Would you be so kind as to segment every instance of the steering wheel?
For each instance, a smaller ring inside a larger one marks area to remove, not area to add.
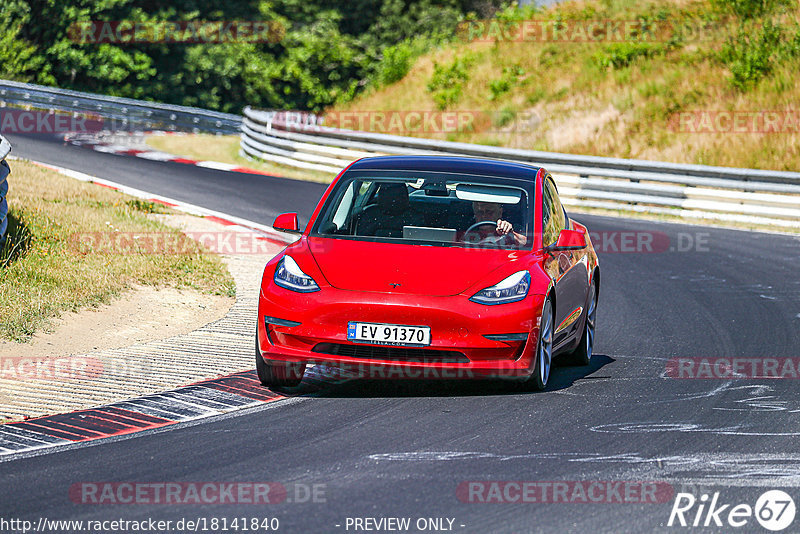
[[[496,245],[507,239],[507,235],[500,235],[495,238],[491,236],[481,239],[479,234],[476,231],[479,227],[491,225],[496,229],[498,224],[494,221],[481,221],[471,225],[464,234],[462,238],[462,242],[476,243],[490,243]],[[471,233],[474,234],[477,239],[469,239],[468,237]]]

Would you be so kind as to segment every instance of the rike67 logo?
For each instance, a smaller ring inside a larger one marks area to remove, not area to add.
[[[757,499],[754,508],[745,503],[735,504],[721,503],[719,498],[720,493],[716,491],[710,499],[708,494],[701,495],[699,499],[690,493],[677,493],[669,518],[667,526],[696,527],[722,527],[726,524],[730,527],[738,528],[750,525],[749,531],[753,529],[750,523],[753,516],[763,528],[772,531],[781,531],[791,525],[795,517],[796,507],[792,497],[782,490],[771,490],[764,493]]]

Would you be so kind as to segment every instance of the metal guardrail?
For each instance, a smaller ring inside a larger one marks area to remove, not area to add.
[[[108,130],[115,131],[159,130],[201,133],[235,134],[239,132],[242,120],[240,116],[197,108],[181,106],[87,93],[5,80],[0,80],[0,105],[54,111],[63,111],[104,118]]]
[[[388,154],[417,154],[462,155],[500,159],[543,166],[556,177],[562,199],[568,205],[631,211],[787,227],[800,227],[800,173],[685,164],[543,152],[390,135],[326,127],[321,124],[321,119],[313,114],[261,111],[246,107],[242,124],[241,151],[248,156],[298,168],[334,174],[357,158]]]
[[[9,189],[8,184],[7,177],[10,173],[10,167],[5,159],[8,155],[11,149],[10,143],[0,134],[0,246],[5,242],[8,223],[7,215],[8,211],[7,194]]]

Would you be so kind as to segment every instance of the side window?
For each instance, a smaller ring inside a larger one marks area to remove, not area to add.
[[[337,230],[345,227],[347,216],[352,205],[354,194],[355,182],[351,182],[347,188],[333,217],[332,221],[336,226]]]
[[[355,180],[348,184],[338,200],[334,203],[335,207],[331,206],[327,215],[322,220],[331,219],[319,226],[319,232],[325,234],[351,234],[350,228],[353,224],[352,215],[359,207],[365,204],[370,190],[373,189],[374,182],[368,181]]]
[[[543,245],[547,246],[557,241],[559,233],[564,227],[565,220],[564,219],[563,210],[554,185],[549,175],[545,178],[545,184],[543,198]]]
[[[549,192],[552,203],[551,215],[555,220],[556,234],[566,227],[567,220],[566,216],[566,212],[561,202],[555,185],[550,175],[548,175],[545,182],[546,188]]]
[[[543,189],[542,205],[543,209],[542,208],[543,222],[542,227],[545,231],[551,219],[552,205],[552,200],[549,192],[545,182],[545,186]]]

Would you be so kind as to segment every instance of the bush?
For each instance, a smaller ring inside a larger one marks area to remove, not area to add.
[[[524,75],[525,71],[520,66],[515,64],[511,67],[504,67],[502,76],[499,79],[490,81],[489,84],[490,93],[489,100],[491,101],[495,100],[500,96],[508,92],[518,81],[519,77]]]
[[[651,57],[664,52],[663,46],[648,43],[615,43],[607,46],[602,50],[594,53],[593,60],[597,66],[603,69],[613,68],[614,69],[620,69],[631,65],[638,57]]]
[[[380,85],[388,85],[397,82],[407,75],[416,59],[441,43],[442,39],[436,36],[419,36],[384,48],[379,62],[375,69],[374,80]]]
[[[443,110],[457,103],[460,99],[463,86],[469,79],[469,75],[468,71],[474,60],[473,56],[468,55],[460,58],[456,58],[451,64],[446,67],[434,62],[434,71],[427,87],[439,109]]]
[[[744,27],[740,28],[736,37],[729,40],[723,48],[720,54],[720,58],[728,67],[732,73],[731,84],[738,89],[744,91],[758,83],[761,79],[772,71],[779,58],[785,56],[780,49],[787,45],[782,42],[782,28],[777,24],[767,22],[757,30],[750,30]]]
[[[9,78],[21,81],[32,81],[38,72],[43,76],[48,69],[43,59],[36,55],[36,47],[25,40],[20,35],[23,25],[29,18],[27,13],[23,10],[15,13],[15,5],[6,6],[5,1],[0,13],[0,78]]]
[[[402,79],[407,74],[411,67],[414,56],[412,48],[408,42],[401,42],[396,45],[390,46],[383,50],[383,57],[377,68],[377,79],[381,85],[388,85],[396,82]]]
[[[792,0],[712,0],[712,3],[716,9],[722,12],[729,12],[743,19],[749,19],[759,17],[775,11],[781,7],[787,7],[792,5]]]
[[[800,25],[796,25],[794,29],[794,35],[790,38],[783,40],[782,45],[778,51],[778,58],[780,61],[784,61],[800,57]]]

